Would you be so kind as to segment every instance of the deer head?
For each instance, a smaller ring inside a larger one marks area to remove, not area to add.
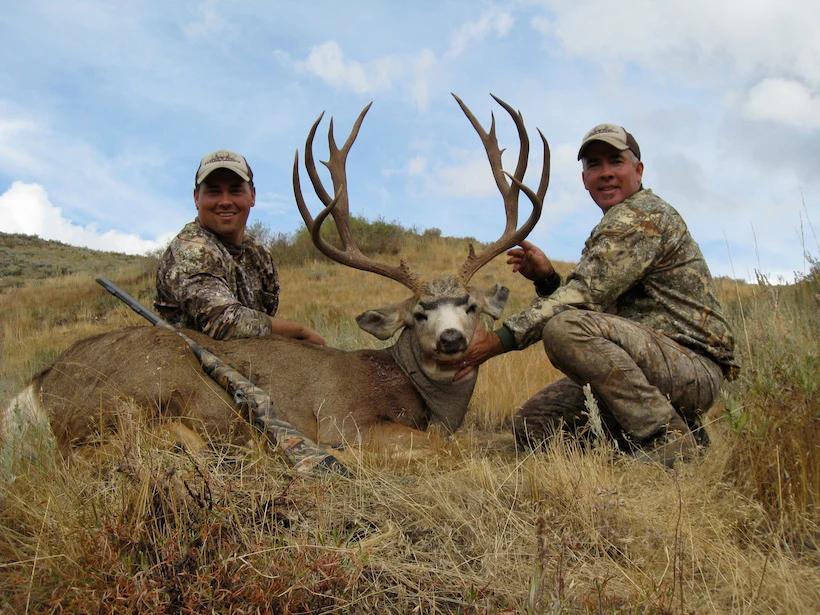
[[[340,150],[335,141],[332,118],[328,129],[329,160],[323,163],[330,172],[334,193],[332,197],[324,187],[317,171],[313,156],[313,142],[317,128],[324,114],[320,114],[309,130],[305,146],[305,167],[316,194],[325,207],[314,220],[301,192],[298,149],[294,160],[293,184],[296,203],[317,249],[336,262],[387,277],[406,286],[413,293],[406,301],[365,312],[357,317],[358,326],[380,339],[388,339],[401,329],[411,329],[423,359],[422,365],[429,376],[445,380],[452,377],[453,367],[441,368],[438,359],[457,359],[468,347],[482,312],[498,319],[508,296],[508,289],[498,285],[484,292],[470,287],[468,282],[478,270],[496,256],[522,241],[532,230],[539,219],[548,185],[550,163],[548,143],[539,130],[543,145],[544,159],[538,190],[534,192],[522,183],[529,158],[529,140],[521,114],[501,99],[493,97],[511,117],[517,129],[520,145],[518,160],[513,174],[505,173],[502,163],[503,150],[499,148],[493,115],[489,133],[485,130],[462,100],[453,93],[455,99],[478,134],[485,148],[493,176],[503,199],[506,216],[506,225],[501,237],[476,253],[471,243],[465,262],[456,274],[427,281],[414,272],[403,259],[398,266],[385,265],[362,253],[351,233],[349,221],[349,205],[345,165],[348,153],[372,104],[365,106],[358,116],[348,137]],[[338,248],[321,238],[321,226],[329,215],[333,216],[342,247]],[[522,190],[532,203],[532,212],[522,226],[518,228],[518,198]]]

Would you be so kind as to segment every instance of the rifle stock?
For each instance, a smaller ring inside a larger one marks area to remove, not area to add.
[[[250,416],[252,424],[266,435],[277,447],[285,458],[298,473],[309,474],[329,471],[346,476],[350,473],[339,460],[302,434],[286,421],[276,416],[270,397],[266,392],[252,383],[240,373],[159,316],[146,308],[133,297],[108,279],[101,276],[95,279],[100,285],[153,325],[172,330],[184,340],[199,361],[204,371],[230,395],[236,405]]]

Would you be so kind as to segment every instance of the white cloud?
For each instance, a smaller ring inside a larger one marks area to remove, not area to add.
[[[426,168],[426,159],[421,156],[416,156],[409,160],[406,166],[406,174],[413,176],[419,175],[425,172]]]
[[[388,55],[366,63],[345,59],[342,49],[336,41],[328,41],[317,46],[312,47],[305,61],[297,63],[299,67],[313,74],[332,86],[342,89],[348,89],[361,94],[388,89],[392,83],[404,70],[403,63],[394,57]]]
[[[494,35],[499,38],[506,36],[514,23],[514,19],[508,12],[497,9],[491,9],[477,20],[462,24],[451,36],[450,44],[447,52],[448,56],[453,57],[461,55],[468,46],[483,39],[489,35]]]
[[[746,2],[740,11],[736,4],[706,0],[693,0],[656,3],[649,9],[643,0],[623,0],[614,11],[607,0],[590,0],[580,3],[574,0],[545,0],[552,16],[538,19],[533,24],[539,31],[553,33],[570,53],[602,62],[632,63],[670,72],[675,77],[724,79],[726,72],[717,69],[723,67],[747,76],[760,73],[792,75],[802,75],[811,85],[820,85],[820,12],[813,1],[785,0],[777,2]],[[607,27],[599,27],[604,20]]]
[[[401,168],[395,169],[384,169],[382,173],[385,177],[400,176],[413,177],[421,175],[427,170],[427,160],[424,156],[418,155],[409,159]]]
[[[452,165],[440,168],[433,176],[430,181],[430,189],[445,195],[463,198],[487,197],[498,193],[487,158],[474,155],[469,157],[465,156],[458,162]]]
[[[185,35],[191,38],[207,38],[207,37],[221,34],[227,27],[224,19],[217,9],[217,0],[206,0],[199,8],[199,13],[194,20],[183,26],[183,31]]]
[[[742,105],[742,109],[746,117],[755,120],[771,121],[799,128],[820,128],[820,97],[803,84],[794,80],[772,78],[761,81],[749,91],[747,99]]]
[[[430,95],[430,84],[437,61],[435,54],[431,51],[426,49],[421,51],[417,57],[412,61],[412,73],[413,77],[410,85],[411,95],[416,105],[416,109],[425,110],[429,107]]]
[[[174,234],[169,234],[153,240],[146,240],[134,234],[123,233],[115,230],[101,231],[92,225],[84,227],[75,224],[65,218],[60,208],[54,206],[50,201],[46,190],[40,185],[15,181],[4,194],[0,195],[0,231],[8,233],[19,233],[38,236],[44,239],[60,241],[71,245],[130,254],[142,254],[164,246]]]
[[[338,90],[347,90],[359,94],[370,94],[392,90],[397,82],[419,110],[425,110],[429,107],[430,95],[430,86],[438,61],[435,54],[430,49],[423,49],[414,54],[396,55],[385,55],[367,62],[363,62],[346,58],[340,45],[335,41],[331,40],[311,48],[305,60],[294,60],[286,51],[279,49],[273,51],[274,58],[284,67],[299,72],[305,72],[314,76]]]
[[[6,177],[49,186],[61,206],[74,215],[95,220],[102,224],[132,226],[153,232],[181,221],[179,207],[169,199],[157,193],[153,186],[166,170],[167,154],[152,144],[108,155],[100,151],[84,140],[53,130],[48,121],[6,108],[0,99],[0,168]]]

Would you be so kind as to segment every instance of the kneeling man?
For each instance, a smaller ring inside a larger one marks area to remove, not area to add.
[[[584,186],[604,214],[586,242],[579,262],[564,284],[543,252],[527,241],[507,253],[514,270],[535,282],[537,297],[529,308],[508,318],[497,332],[477,331],[457,378],[491,356],[542,342],[550,361],[567,376],[545,388],[524,404],[513,420],[517,439],[521,445],[535,446],[563,429],[577,436],[587,431],[583,386],[589,383],[611,434],[623,448],[668,465],[690,456],[708,441],[700,426],[700,416],[715,403],[724,377],[733,378],[737,371],[732,333],[716,296],[713,281],[703,256],[678,211],[641,184],[644,167],[635,137],[619,126],[604,123],[586,133],[578,153]]]

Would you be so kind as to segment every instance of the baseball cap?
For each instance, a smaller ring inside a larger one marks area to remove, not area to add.
[[[197,170],[195,178],[195,185],[198,186],[209,174],[218,169],[225,168],[235,173],[244,180],[250,182],[253,178],[253,174],[251,169],[244,156],[228,150],[218,150],[204,156],[201,161]]]
[[[623,127],[611,124],[599,124],[586,133],[579,148],[577,160],[581,160],[584,149],[590,143],[594,141],[601,141],[609,144],[621,151],[629,149],[640,160],[641,156],[640,149],[637,142],[631,133],[627,132]]]

